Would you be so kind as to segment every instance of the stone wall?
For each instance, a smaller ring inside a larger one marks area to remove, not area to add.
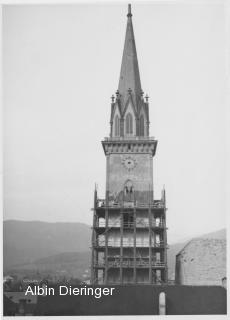
[[[129,180],[133,187],[133,194],[135,194],[135,201],[136,200],[143,203],[149,203],[149,191],[153,189],[152,159],[152,155],[147,153],[145,154],[136,154],[110,154],[107,159],[107,189],[109,192],[109,200],[112,201],[113,200],[118,202],[123,199],[123,192],[126,182]],[[129,170],[125,167],[125,159],[131,159],[134,163],[134,167]],[[130,201],[134,200],[134,199],[130,199]]]
[[[176,275],[175,280],[177,284],[186,285],[221,285],[222,278],[226,276],[226,240],[222,239],[193,239],[184,247],[176,257]]]

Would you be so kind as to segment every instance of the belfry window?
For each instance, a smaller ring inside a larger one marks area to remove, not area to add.
[[[141,115],[140,120],[140,136],[144,136],[144,117],[145,116]]]
[[[126,134],[133,134],[133,119],[131,114],[129,112],[126,117]]]
[[[118,116],[119,115],[116,115],[115,120],[115,136],[119,136],[120,134],[120,120]]]

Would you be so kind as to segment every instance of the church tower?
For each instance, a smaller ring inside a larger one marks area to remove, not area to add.
[[[166,225],[166,209],[165,190],[162,191],[162,196],[160,200],[154,200],[153,183],[153,158],[156,152],[157,140],[149,136],[149,107],[148,96],[144,96],[141,85],[137,55],[132,21],[131,4],[128,8],[126,33],[118,88],[116,96],[112,96],[110,124],[110,137],[106,138],[102,143],[106,159],[106,190],[105,199],[99,199],[96,190],[94,197],[94,213],[92,233],[92,252],[91,275],[91,284],[161,284],[167,282],[167,248]]]

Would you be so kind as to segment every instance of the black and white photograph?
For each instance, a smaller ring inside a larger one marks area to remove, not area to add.
[[[2,98],[3,137],[2,141],[3,175],[3,216],[2,221],[3,283],[2,288],[3,316],[110,316],[227,315],[227,194],[226,189],[227,161],[226,157],[227,139],[226,129],[227,47],[227,5],[225,0],[156,1],[61,2],[7,3],[2,5]]]

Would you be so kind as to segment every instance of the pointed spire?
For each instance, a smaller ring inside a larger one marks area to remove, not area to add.
[[[135,103],[141,98],[141,91],[142,93],[140,78],[138,63],[136,48],[133,28],[132,21],[131,5],[129,3],[128,8],[128,12],[127,16],[128,18],[126,32],[125,41],[122,60],[120,75],[118,90],[121,95],[122,101],[124,105],[129,95],[129,90],[131,88]]]

